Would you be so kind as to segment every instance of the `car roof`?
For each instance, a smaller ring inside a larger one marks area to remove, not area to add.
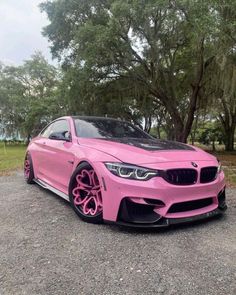
[[[110,120],[119,121],[123,121],[122,119],[118,119],[109,117],[105,117],[93,116],[71,116],[72,119],[79,119],[84,120],[88,119],[99,120]]]

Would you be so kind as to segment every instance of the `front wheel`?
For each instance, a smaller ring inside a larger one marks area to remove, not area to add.
[[[34,175],[32,159],[29,153],[27,153],[25,157],[24,164],[24,177],[27,183],[30,184],[34,183]]]
[[[71,204],[74,210],[79,217],[83,220],[87,222],[94,223],[102,223],[103,219],[102,214],[103,207],[102,202],[101,187],[97,175],[92,167],[87,163],[81,163],[76,169],[72,175],[69,187],[69,195]]]

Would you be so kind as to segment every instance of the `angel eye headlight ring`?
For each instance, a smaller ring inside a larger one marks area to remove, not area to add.
[[[129,164],[121,163],[116,163],[106,162],[108,163],[104,163],[106,167],[110,172],[119,177],[128,179],[139,180],[148,180],[151,178],[159,175],[158,170],[151,169],[143,167],[133,165]]]

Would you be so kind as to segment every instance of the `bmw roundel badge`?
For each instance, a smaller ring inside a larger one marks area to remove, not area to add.
[[[194,162],[191,162],[192,166],[196,168],[197,167],[199,166]]]

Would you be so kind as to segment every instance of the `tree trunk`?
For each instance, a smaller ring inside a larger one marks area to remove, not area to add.
[[[192,132],[190,133],[191,135],[191,142],[193,146],[195,143],[197,130],[198,128],[199,114],[199,112],[197,112],[195,120],[195,122]]]
[[[195,137],[193,133],[190,133],[191,141],[191,145],[194,145],[195,141]]]
[[[160,139],[161,139],[161,134],[159,124],[157,127],[157,138]]]
[[[190,98],[190,101],[188,115],[186,123],[184,127],[184,129],[181,141],[185,143],[187,142],[188,135],[190,134],[192,126],[194,119],[194,115],[196,111],[197,102],[200,88],[201,88],[201,83],[203,78],[204,72],[204,68],[206,68],[208,64],[211,59],[210,59],[204,63],[204,38],[202,38],[200,42],[200,47],[198,63],[198,67],[196,77],[196,79],[193,85],[191,85],[192,87],[192,94]]]
[[[212,143],[212,151],[215,152],[216,151],[215,144],[215,140],[213,140]]]
[[[148,134],[150,132],[152,125],[152,117],[150,116],[145,116],[144,119],[144,132],[145,130]]]
[[[183,134],[184,126],[182,120],[181,120],[177,117],[172,116],[172,118],[170,126],[168,126],[167,130],[168,130],[169,137],[168,139],[177,141],[182,142],[183,142]],[[173,127],[169,127],[171,126],[175,126]]]
[[[194,115],[196,111],[197,102],[199,94],[199,90],[201,89],[201,83],[204,75],[204,71],[209,64],[212,60],[212,58],[208,59],[204,64],[204,37],[200,41],[200,45],[198,62],[198,66],[195,80],[191,86],[192,88],[192,92],[190,100],[186,122],[181,118],[175,98],[175,97],[170,98],[164,93],[158,89],[156,91],[156,96],[163,104],[166,108],[171,118],[171,120],[174,126],[175,140],[186,143],[191,130],[194,119]]]
[[[168,109],[166,106],[168,114],[170,115],[169,118],[166,118],[166,122],[167,122],[166,126],[163,126],[165,130],[167,135],[167,139],[170,140],[182,141],[182,135],[184,127],[182,120],[177,111],[175,113],[172,108]]]
[[[233,112],[231,112],[228,108],[228,106],[225,98],[223,95],[220,99],[223,107],[224,112],[224,116],[221,115],[223,114],[219,114],[219,117],[221,122],[224,129],[225,141],[224,139],[225,145],[225,150],[228,151],[233,151],[234,149],[234,137],[236,126],[236,110]]]
[[[197,101],[199,89],[198,85],[193,91],[192,96],[190,100],[189,112],[188,115],[186,123],[182,132],[182,136],[180,141],[184,142],[185,144],[187,141],[187,139],[191,131],[194,119],[194,115],[196,110]]]
[[[228,151],[234,151],[234,138],[235,130],[235,126],[230,126],[232,127],[228,129],[225,133],[225,150]]]

